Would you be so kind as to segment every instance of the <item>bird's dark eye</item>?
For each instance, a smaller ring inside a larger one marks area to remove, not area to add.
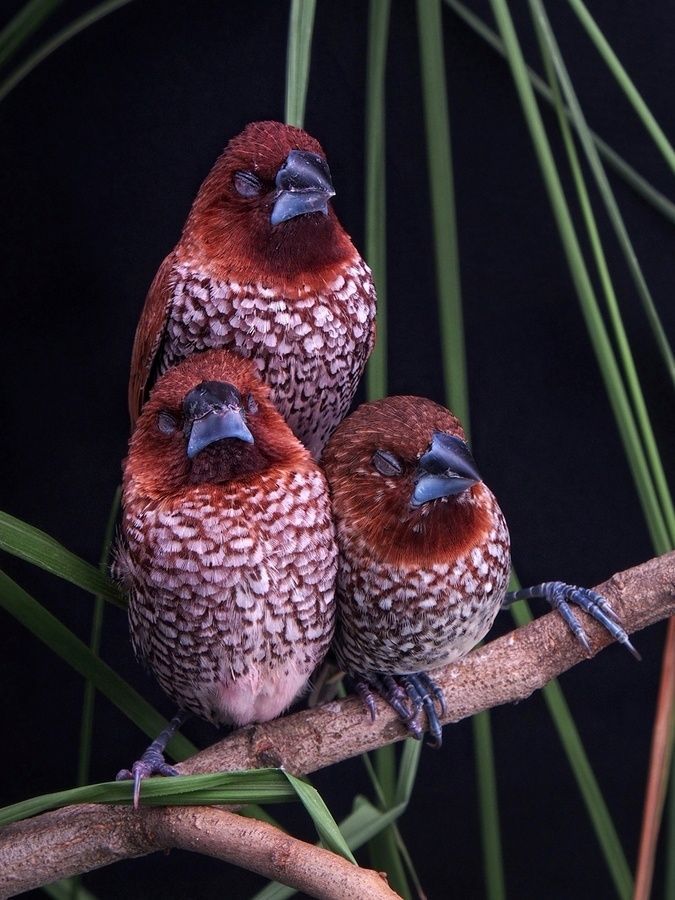
[[[158,416],[157,424],[160,431],[166,435],[171,435],[177,430],[178,424],[174,416],[167,411],[161,411]]]
[[[258,412],[258,405],[254,398],[252,394],[249,393],[246,398],[245,405],[246,403],[246,409],[249,414],[254,415]]]
[[[247,197],[253,197],[259,195],[262,189],[262,184],[259,178],[251,172],[245,171],[243,172],[236,172],[234,176],[234,185],[237,192],[240,196]]]
[[[402,463],[394,454],[389,451],[377,449],[373,455],[372,460],[372,464],[379,473],[387,477],[396,477],[401,475],[403,471],[403,467]]]

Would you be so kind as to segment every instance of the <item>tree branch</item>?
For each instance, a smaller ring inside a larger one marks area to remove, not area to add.
[[[219,808],[146,808],[135,812],[128,807],[74,806],[11,825],[0,830],[0,897],[5,897],[57,879],[103,866],[115,861],[177,846],[219,857],[287,883],[317,897],[396,897],[377,873],[359,869],[328,852],[292,838],[263,823],[247,820]],[[306,774],[358,754],[404,738],[406,733],[393,710],[379,701],[377,722],[371,723],[359,700],[349,698],[238,731],[179,765],[179,770],[186,774],[282,765],[295,774]],[[464,659],[435,673],[435,680],[444,690],[448,707],[443,722],[455,722],[488,708],[525,699],[553,678],[587,658],[585,653],[557,614],[552,613],[477,650]],[[675,614],[675,551],[616,575],[595,589],[609,599],[630,634]],[[586,616],[583,621],[591,642],[591,657],[612,642],[605,629]]]
[[[388,886],[385,875],[356,866],[334,853],[297,839],[268,824],[241,816],[221,808],[201,807],[142,808],[134,813],[125,807],[108,807],[93,804],[67,807],[7,827],[2,834],[0,897],[5,898],[52,881],[157,850],[180,849],[194,851],[241,866],[276,881],[281,881],[312,896],[329,900],[347,900],[357,897],[367,900],[395,900],[399,896]]]

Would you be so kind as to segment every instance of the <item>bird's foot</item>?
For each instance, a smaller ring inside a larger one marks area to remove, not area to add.
[[[577,639],[587,651],[590,651],[590,644],[586,633],[580,621],[571,609],[571,605],[576,605],[585,611],[605,628],[614,639],[628,649],[636,659],[640,660],[641,656],[632,644],[617,615],[605,597],[590,589],[582,588],[559,581],[544,583],[507,594],[503,606],[507,607],[517,600],[538,598],[545,599],[552,607],[558,611]]]
[[[133,802],[134,809],[138,809],[140,797],[141,783],[143,779],[154,775],[169,776],[176,776],[180,774],[177,769],[167,763],[164,757],[164,751],[172,737],[191,715],[186,710],[179,710],[163,730],[142,755],[140,759],[133,763],[131,769],[124,769],[119,771],[116,776],[116,781],[130,780],[134,781]]]
[[[180,774],[175,767],[167,763],[162,752],[151,746],[142,754],[140,759],[133,763],[131,769],[121,769],[116,776],[116,781],[133,780],[134,784],[133,799],[134,809],[138,809],[139,805],[141,785],[142,780],[155,775],[166,776],[176,776]]]
[[[411,736],[417,740],[422,740],[424,730],[417,719],[421,709],[425,711],[428,723],[428,730],[431,737],[429,745],[438,748],[442,743],[442,727],[439,717],[444,715],[446,707],[443,693],[426,672],[411,674],[383,675],[372,673],[354,680],[354,687],[368,710],[373,722],[376,717],[375,694],[381,696],[394,710],[402,720]]]

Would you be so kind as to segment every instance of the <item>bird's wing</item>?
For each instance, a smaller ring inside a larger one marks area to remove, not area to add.
[[[165,259],[158,270],[148,292],[136,331],[133,345],[128,393],[128,400],[131,423],[133,429],[144,403],[155,363],[160,352],[169,315],[173,286],[172,273],[174,261],[174,253],[170,253]]]

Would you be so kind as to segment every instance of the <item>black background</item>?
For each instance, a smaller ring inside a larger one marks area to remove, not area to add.
[[[287,4],[283,3],[138,0],[84,32],[48,59],[0,105],[0,195],[2,199],[3,508],[50,533],[79,555],[96,562],[127,439],[126,386],[133,331],[150,281],[177,237],[197,188],[226,141],[251,120],[283,117]],[[498,496],[510,525],[515,566],[524,585],[553,577],[591,585],[653,553],[509,75],[503,62],[446,9],[443,16],[457,198],[474,450],[485,479]],[[393,4],[388,60],[387,155],[389,263],[390,393],[418,393],[443,401],[443,394],[414,3]],[[493,714],[507,882],[510,897],[613,897],[613,889],[579,794],[540,696]],[[561,679],[631,864],[635,859],[663,627],[656,627],[634,639],[645,660],[640,666],[616,646]],[[73,786],[76,772],[82,680],[4,613],[0,670],[5,728],[0,803]],[[358,246],[363,248],[363,130],[367,3],[319,0],[305,125],[325,146],[337,191],[334,207]],[[483,887],[470,722],[446,729],[442,752],[424,751],[414,798],[401,827],[429,897],[482,897]],[[565,4],[551,4],[550,12],[591,125],[657,186],[673,193],[667,169]],[[661,123],[672,132],[675,26],[669,3],[592,1],[591,10]],[[120,864],[85,877],[85,884],[101,898],[248,897],[262,881],[253,875],[189,854],[175,853]],[[611,239],[607,241],[618,294],[668,472],[672,475],[672,406],[665,371],[621,259]],[[674,333],[672,226],[616,179],[612,181],[668,333]],[[98,699],[91,780],[106,780],[140,753],[146,738],[103,698]],[[6,568],[82,638],[88,636],[91,606],[86,594],[8,558]],[[123,612],[107,610],[102,656],[169,715],[171,706],[133,659]],[[357,759],[316,775],[314,781],[338,818],[355,790],[370,791]],[[529,60],[537,59],[525,2],[512,4]],[[296,834],[312,837],[311,827],[299,810],[289,810],[285,819]],[[89,5],[67,1],[48,28],[64,24]],[[194,723],[185,732],[205,744],[216,738],[214,730]],[[513,627],[506,614],[494,633]],[[3,19],[19,7],[5,2]],[[472,6],[489,18],[487,3]]]

